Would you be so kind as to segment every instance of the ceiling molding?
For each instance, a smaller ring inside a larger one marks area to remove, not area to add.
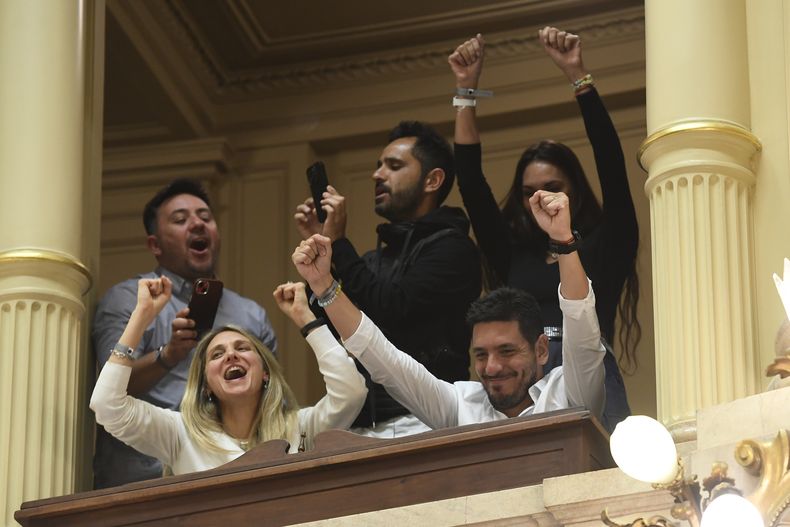
[[[104,126],[103,139],[106,143],[113,143],[137,141],[145,141],[149,142],[156,141],[160,141],[170,136],[172,132],[168,127],[163,124],[156,122],[143,122],[137,123],[120,125]]]
[[[519,28],[554,19],[558,13],[571,13],[583,10],[585,14],[639,7],[643,11],[642,3],[634,0],[526,0],[492,1],[465,8],[457,8],[433,14],[388,19],[384,21],[351,26],[341,29],[296,33],[290,33],[286,36],[278,38],[271,37],[258,22],[255,10],[247,0],[224,0],[237,29],[242,30],[252,47],[260,52],[280,48],[302,46],[309,48],[319,48],[340,43],[358,43],[367,39],[387,40],[391,37],[397,37],[402,40],[412,34],[423,34],[427,32],[457,32],[465,35],[469,31],[454,31],[462,29],[506,24],[513,27],[513,21],[519,21]],[[189,19],[189,3],[185,0],[166,0],[169,8],[178,12],[182,19]]]
[[[440,42],[405,50],[401,48],[389,53],[349,56],[317,62],[258,68],[247,71],[229,71],[222,63],[191,19],[183,0],[167,0],[147,5],[156,12],[155,16],[178,45],[188,61],[217,96],[264,94],[279,90],[297,88],[312,88],[339,83],[369,80],[411,72],[433,70],[444,66],[455,42]],[[595,17],[586,17],[564,25],[584,35],[586,45],[593,45],[598,41],[644,35],[644,8],[640,6]],[[478,25],[484,26],[486,17],[525,16],[524,10],[535,11],[537,4],[533,2],[508,2],[500,9],[479,8],[440,17],[425,17],[409,20],[410,27],[424,25],[423,32],[433,24],[468,25],[471,17],[483,18]],[[543,51],[535,35],[526,36],[520,32],[488,39],[487,48],[490,59],[505,59]],[[243,24],[240,20],[251,16],[249,6],[242,0],[235,0],[231,10],[250,46],[258,47],[271,45],[262,29]],[[311,38],[356,38],[372,30],[368,27],[343,34],[332,32],[317,35],[312,33]],[[402,33],[404,21],[384,29]],[[577,0],[551,3],[554,8],[559,4],[576,4]]]
[[[252,9],[246,0],[225,0],[229,11],[234,21],[246,39],[247,44],[254,53],[262,53],[271,39],[257,21]]]
[[[143,8],[144,4],[136,2],[123,2],[119,0],[107,0],[107,8],[123,30],[166,93],[195,134],[199,136],[207,136],[213,124],[212,105],[209,95],[202,88],[207,84],[195,78],[190,72],[190,68],[183,64],[178,55],[162,51],[170,48],[170,40],[164,32],[158,30],[158,26],[148,10]]]
[[[228,170],[233,156],[233,151],[225,138],[208,138],[196,140],[109,148],[104,149],[103,169],[106,181],[107,177],[117,173],[127,173],[139,170],[177,169],[189,166],[216,166],[217,170],[223,172]]]

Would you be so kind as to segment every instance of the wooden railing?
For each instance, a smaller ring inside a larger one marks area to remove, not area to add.
[[[280,526],[541,483],[544,478],[614,467],[608,448],[608,436],[586,410],[575,409],[491,423],[441,430],[393,440],[375,440],[336,430],[319,435],[312,452],[288,455],[285,441],[272,441],[253,450],[233,462],[213,470],[125,485],[119,487],[24,503],[14,516],[22,526],[208,526],[237,527],[248,525]]]

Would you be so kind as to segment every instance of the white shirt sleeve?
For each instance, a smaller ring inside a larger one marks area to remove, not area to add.
[[[352,359],[334,337],[325,324],[311,332],[306,339],[314,352],[326,386],[326,394],[314,406],[302,409],[299,413],[300,428],[311,440],[316,434],[329,429],[348,429],[358,415],[364,404],[367,392],[364,378],[358,371]]]
[[[95,412],[97,423],[101,425],[113,436],[142,453],[157,458],[167,465],[172,465],[176,460],[180,447],[180,431],[184,429],[179,412],[161,408],[128,395],[127,389],[132,367],[108,361],[100,372],[90,402],[90,408]]]
[[[424,366],[409,355],[399,350],[384,336],[376,325],[363,313],[361,322],[355,333],[344,342],[346,349],[359,360],[371,375],[372,380],[384,386],[390,395],[427,425],[434,429],[457,426],[458,422],[458,396],[452,384],[434,377]]]
[[[600,420],[603,413],[605,398],[604,380],[605,376],[603,361],[606,351],[602,344],[598,320],[595,308],[595,298],[591,282],[589,283],[588,294],[586,298],[579,300],[564,299],[558,286],[558,292],[560,307],[563,313],[563,336],[562,345],[564,382],[566,395],[571,406],[584,406]]]

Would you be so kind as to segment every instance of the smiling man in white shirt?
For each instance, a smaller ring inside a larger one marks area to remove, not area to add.
[[[470,308],[467,319],[473,327],[472,352],[475,369],[481,381],[461,381],[449,383],[436,378],[419,363],[393,346],[372,322],[348,300],[330,274],[331,246],[328,238],[316,235],[302,242],[293,255],[294,264],[313,290],[319,293],[327,314],[344,340],[345,348],[360,361],[370,373],[373,380],[383,385],[391,395],[433,429],[497,420],[584,405],[600,420],[605,400],[603,359],[606,351],[601,343],[593,290],[576,251],[579,239],[571,227],[568,199],[565,194],[537,191],[530,199],[531,210],[537,222],[551,239],[550,246],[559,267],[561,281],[558,291],[560,306],[563,312],[563,364],[544,376],[543,368],[548,356],[548,339],[542,332],[542,322],[536,300],[528,293],[513,289],[499,289],[476,301]]]

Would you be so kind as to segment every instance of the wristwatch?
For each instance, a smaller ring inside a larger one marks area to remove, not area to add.
[[[566,242],[561,242],[553,239],[549,239],[549,252],[556,256],[557,255],[568,254],[577,251],[582,238],[580,234],[577,230],[572,230],[572,239]]]
[[[111,355],[114,355],[120,358],[130,360],[134,360],[133,355],[135,350],[118,342],[113,347],[110,351]]]

